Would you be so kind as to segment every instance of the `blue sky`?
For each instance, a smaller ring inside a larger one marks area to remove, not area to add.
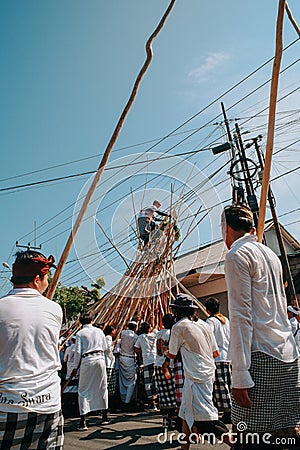
[[[37,225],[37,242],[46,254],[53,253],[58,260],[72,226],[72,217],[88,176],[46,183],[36,186],[4,190],[10,187],[96,170],[99,162],[130,93],[135,79],[145,57],[145,44],[167,7],[168,1],[114,0],[61,0],[21,2],[17,1],[0,3],[1,100],[0,135],[2,161],[0,177],[1,229],[0,260],[12,263],[16,242],[33,244],[35,220]],[[208,209],[218,200],[225,202],[230,195],[230,180],[226,173],[228,165],[209,182],[206,178],[228,161],[229,155],[213,157],[210,151],[200,151],[225,140],[219,101],[224,101],[230,119],[237,118],[246,139],[262,134],[265,146],[269,83],[242,100],[270,78],[273,65],[269,63],[228,94],[222,95],[274,55],[277,2],[273,0],[242,2],[238,0],[178,0],[163,29],[153,44],[153,60],[141,84],[138,94],[117,141],[106,172],[94,198],[94,204],[79,234],[76,253],[73,249],[62,277],[64,284],[89,285],[90,279],[103,274],[109,289],[124,271],[124,264],[110,247],[93,220],[94,214],[128,258],[134,253],[134,242],[130,244],[131,227],[127,224],[133,219],[132,192],[136,209],[158,197],[163,200],[163,207],[169,208],[171,183],[175,186],[174,199],[184,196],[184,186],[198,192],[194,199],[183,202],[182,236],[186,231],[202,202]],[[298,170],[281,178],[277,177],[299,166],[299,69],[297,63],[300,45],[299,40],[283,53],[282,68],[292,66],[281,75],[279,98],[286,97],[278,103],[278,110],[272,176],[277,178],[272,185],[281,222],[300,240],[299,223]],[[184,252],[220,237],[218,209],[214,208],[181,247]],[[298,38],[286,16],[283,36],[285,47]],[[298,0],[289,0],[289,6],[296,20],[300,24],[300,5]],[[6,278],[0,278],[0,295],[10,288]],[[159,139],[168,135],[180,126],[179,130],[158,144]],[[160,156],[186,154],[160,160]],[[9,275],[3,267],[1,277]],[[78,256],[83,267],[76,260]]]

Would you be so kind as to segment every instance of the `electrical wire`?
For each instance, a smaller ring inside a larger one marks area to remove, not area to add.
[[[231,91],[259,70],[267,64],[273,60],[273,58],[269,60],[254,71],[246,77],[244,78],[238,83],[228,90],[223,94],[208,105],[203,109],[197,113],[174,130],[176,131],[178,130],[192,120],[202,112],[210,106],[219,100],[225,95]],[[56,217],[71,207],[72,206],[69,206],[53,217]],[[297,39],[288,46],[283,50],[285,50],[298,41],[300,39]],[[172,135],[173,131],[159,141],[160,142],[168,137]],[[53,218],[51,218],[45,223],[49,223]],[[236,106],[236,104],[235,104],[230,107]],[[256,115],[251,117],[257,117],[257,115]],[[216,116],[219,117],[220,115]],[[183,141],[179,142],[182,143]],[[202,126],[201,129],[203,128]]]

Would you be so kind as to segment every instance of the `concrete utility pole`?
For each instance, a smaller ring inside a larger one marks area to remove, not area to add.
[[[20,245],[18,241],[16,241],[16,246],[19,248],[26,248],[28,250],[40,250],[42,249],[42,245],[41,243],[38,247],[34,246],[31,246],[31,244],[29,241],[27,245]]]
[[[26,248],[28,250],[40,250],[42,249],[42,245],[41,243],[38,247],[36,244],[37,241],[36,236],[36,221],[34,221],[34,242],[33,247],[29,241],[27,245],[21,245],[17,240],[16,242],[16,246],[19,248]]]
[[[283,273],[284,281],[286,285],[287,304],[297,304],[297,300],[296,293],[292,276],[288,259],[282,236],[281,229],[278,221],[277,214],[275,209],[275,205],[274,198],[270,185],[269,184],[267,196],[271,212],[276,233],[281,257],[281,261],[283,269]],[[252,144],[246,145],[249,147],[254,144],[258,159],[260,168],[263,172],[264,168],[264,159],[259,146],[258,142],[261,138],[261,135],[252,140]]]
[[[224,121],[228,138],[228,141],[230,145],[231,151],[231,157],[234,164],[236,164],[238,170],[240,170],[239,168],[240,164],[237,160],[237,156],[235,150],[235,145],[231,132],[228,119],[227,118],[225,107],[223,102],[221,102],[221,107],[224,119]],[[232,177],[232,188],[233,186],[232,195],[232,201],[235,202],[244,202],[244,189],[242,184],[241,181],[238,181]]]

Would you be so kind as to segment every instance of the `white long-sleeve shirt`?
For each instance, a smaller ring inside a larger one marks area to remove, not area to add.
[[[220,355],[214,359],[217,362],[229,362],[230,360],[228,356],[228,352],[230,339],[230,329],[229,320],[224,316],[225,324],[221,323],[217,317],[212,316],[206,319],[206,323],[207,323],[212,327],[214,334],[219,350]]]
[[[96,351],[103,351],[103,359],[104,357],[104,353],[108,348],[107,342],[103,331],[95,327],[91,324],[85,324],[80,331],[78,331],[76,335],[76,339],[74,359],[74,366],[76,369],[79,365],[80,360],[83,354]]]
[[[254,386],[249,370],[251,363],[251,353],[259,351],[284,362],[293,362],[299,357],[286,311],[286,301],[282,277],[282,269],[279,259],[272,250],[257,241],[257,236],[246,234],[233,243],[225,259],[225,273],[227,285],[231,337],[230,342],[230,352],[233,370],[232,376],[233,388],[249,388]]]
[[[67,364],[67,370],[66,379],[70,378],[72,371],[75,367],[74,365],[75,349],[75,343],[73,343],[65,350],[64,357],[64,362],[68,363]]]
[[[123,330],[121,333],[120,354],[123,356],[127,356],[134,357],[135,355],[134,346],[138,338],[138,337],[134,332],[134,331],[127,329],[129,330]]]

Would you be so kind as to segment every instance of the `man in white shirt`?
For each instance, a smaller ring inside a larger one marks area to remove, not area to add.
[[[116,333],[116,328],[110,325],[107,325],[103,330],[107,343],[107,349],[104,353],[105,357],[108,391],[108,406],[111,411],[115,408],[116,400],[117,381],[116,360],[114,352],[115,341]],[[104,418],[106,418],[105,422],[110,423],[107,417],[104,413]]]
[[[194,313],[197,308],[193,303],[193,299],[188,295],[184,294],[178,294],[174,302],[170,306],[174,311],[176,322],[172,327],[167,357],[174,359],[180,349],[182,358],[185,378],[184,383],[182,401],[179,412],[179,417],[183,418],[182,432],[186,438],[180,449],[184,450],[188,450],[191,443],[191,433],[212,434],[219,438],[223,435],[223,441],[229,444],[227,432],[229,431],[224,423],[218,420],[218,411],[212,401],[213,384],[215,373],[215,369],[214,358],[219,355],[218,347],[213,334],[212,328],[201,319],[196,322],[192,320]]]
[[[74,368],[72,372],[72,376],[76,375],[80,365],[79,383],[78,388],[79,411],[81,419],[79,427],[80,431],[87,431],[86,416],[89,412],[103,410],[103,425],[109,422],[107,418],[108,400],[107,375],[104,353],[108,348],[106,339],[102,330],[93,326],[93,319],[92,315],[88,313],[83,313],[80,318],[82,329],[76,333],[76,340],[74,364]]]
[[[278,435],[286,437],[296,434],[295,428],[300,425],[300,368],[298,364],[298,353],[286,312],[286,300],[282,277],[282,269],[279,259],[271,249],[258,242],[252,226],[253,214],[248,206],[239,204],[226,207],[222,215],[222,226],[223,238],[229,250],[225,259],[225,273],[227,285],[231,336],[230,345],[230,353],[232,361],[232,381],[233,389],[232,420],[234,427],[239,428],[239,423],[244,423],[247,433],[270,433],[272,437],[268,440],[273,443]],[[239,445],[234,448],[247,448]]]
[[[74,368],[74,362],[75,346],[76,338],[74,337],[73,336],[70,340],[70,344],[66,349],[64,355],[64,361],[67,365],[66,380],[68,380],[69,379]]]
[[[154,410],[157,410],[156,403],[156,392],[154,376],[154,365],[156,354],[156,338],[157,330],[155,329],[151,331],[151,327],[149,323],[143,322],[140,328],[141,334],[139,335],[134,347],[136,353],[142,355],[143,367],[143,372],[145,388],[147,396],[149,403],[149,407]]]
[[[62,323],[62,311],[60,306],[54,301],[48,299],[41,294],[48,288],[48,274],[51,267],[55,267],[53,256],[47,258],[39,252],[29,250],[16,253],[16,259],[12,267],[12,281],[14,288],[4,297],[0,301],[0,447],[4,449],[19,448],[62,449],[63,443],[63,418],[61,413],[60,380],[58,373],[61,367],[58,350],[59,335]]]
[[[120,396],[125,408],[127,407],[133,398],[136,387],[137,375],[136,358],[134,348],[134,346],[138,338],[136,332],[137,326],[137,322],[133,321],[130,321],[127,326],[127,330],[122,330],[121,335],[120,349],[119,360],[119,382]]]
[[[215,374],[215,378],[213,392],[213,401],[219,412],[223,412],[222,421],[225,423],[231,423],[231,363],[228,354],[230,335],[229,319],[220,312],[220,303],[218,299],[210,296],[205,302],[205,306],[209,316],[206,321],[212,328],[219,350],[219,356],[215,360],[216,369]]]
[[[159,201],[155,200],[152,205],[141,210],[138,215],[138,223],[139,233],[140,237],[146,245],[149,241],[149,235],[157,226],[155,222],[156,218],[156,214],[165,217],[169,217],[169,215],[159,210],[161,205]]]

